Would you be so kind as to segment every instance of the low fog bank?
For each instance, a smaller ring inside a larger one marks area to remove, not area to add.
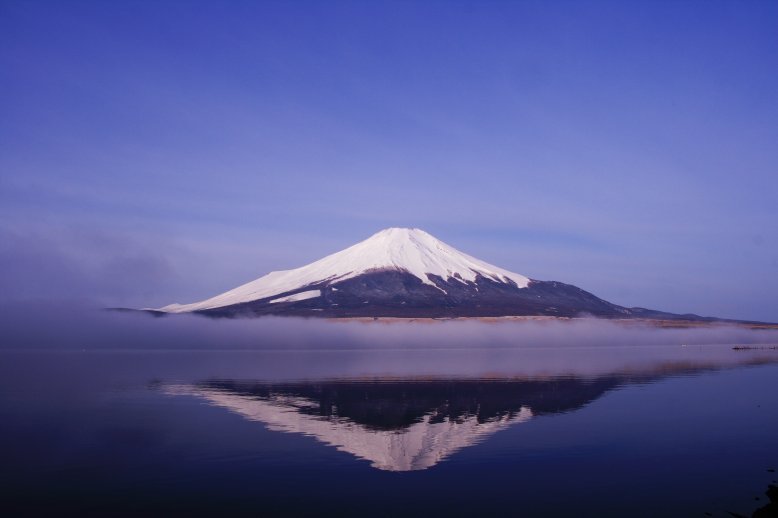
[[[458,321],[426,322],[354,322],[276,317],[256,319],[213,319],[192,315],[153,316],[147,313],[110,311],[88,306],[41,304],[0,308],[0,335],[4,351],[0,367],[0,387],[23,383],[52,385],[52,390],[77,390],[102,384],[120,387],[144,386],[151,380],[190,382],[206,379],[301,380],[352,379],[518,378],[598,377],[615,375],[638,377],[673,375],[737,366],[778,362],[778,351],[767,349],[733,351],[733,344],[778,344],[777,331],[755,331],[734,327],[698,329],[662,329],[597,320],[500,322]]]
[[[778,344],[778,330],[751,330],[735,326],[717,326],[708,328],[664,329],[634,324],[626,325],[607,320],[585,319],[570,321],[520,321],[489,323],[477,321],[377,322],[339,321],[282,317],[266,317],[258,319],[214,319],[193,315],[174,315],[156,317],[146,313],[109,311],[83,303],[75,304],[29,303],[24,305],[0,306],[0,336],[3,349],[201,349],[220,350],[243,349],[339,349],[404,348],[423,349],[448,348],[506,348],[629,346],[665,345]]]

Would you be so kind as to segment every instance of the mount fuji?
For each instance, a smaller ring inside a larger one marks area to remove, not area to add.
[[[679,315],[640,308],[627,308],[606,301],[575,286],[554,281],[539,281],[498,267],[461,252],[420,229],[388,228],[357,244],[297,269],[272,272],[248,283],[208,299],[190,304],[171,304],[161,308],[147,310],[158,313],[196,313],[213,316],[243,316],[286,315],[326,317],[394,317],[417,318],[528,316],[572,317],[586,315],[609,318],[640,318],[678,320],[717,320],[693,315]]]

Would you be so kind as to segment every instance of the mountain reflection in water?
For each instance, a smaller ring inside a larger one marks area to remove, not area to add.
[[[473,445],[510,426],[526,422],[534,417],[578,410],[611,390],[630,384],[651,382],[669,376],[688,375],[724,367],[705,363],[678,362],[662,364],[644,370],[591,377],[569,377],[542,379],[423,379],[325,380],[287,383],[233,380],[210,380],[188,384],[165,385],[163,390],[170,395],[198,397],[213,405],[227,409],[251,421],[261,422],[271,431],[302,434],[370,462],[374,468],[391,471],[426,470],[462,449]],[[765,364],[765,360],[749,360],[739,365]]]

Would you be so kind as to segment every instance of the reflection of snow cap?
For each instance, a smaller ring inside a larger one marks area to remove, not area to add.
[[[528,407],[522,407],[518,412],[479,423],[476,416],[470,415],[458,420],[446,419],[432,423],[435,414],[427,414],[419,421],[402,430],[374,430],[342,417],[322,417],[301,413],[299,409],[318,405],[304,398],[284,396],[273,396],[261,399],[238,395],[223,390],[204,388],[188,385],[177,385],[167,387],[166,392],[172,395],[188,395],[200,397],[212,404],[225,408],[238,414],[249,420],[264,423],[269,430],[307,435],[357,457],[371,461],[372,466],[379,469],[393,471],[407,471],[427,469],[461,449],[473,445],[512,424],[526,421],[534,415]]]

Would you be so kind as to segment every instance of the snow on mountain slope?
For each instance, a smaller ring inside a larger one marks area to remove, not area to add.
[[[379,232],[364,241],[305,266],[291,270],[272,272],[260,278],[214,297],[192,304],[173,304],[163,307],[160,311],[175,313],[195,311],[232,305],[270,297],[315,284],[329,284],[355,277],[370,271],[387,270],[399,270],[408,272],[426,284],[436,286],[428,275],[435,275],[447,280],[474,281],[478,275],[503,283],[514,283],[521,288],[526,287],[531,279],[522,275],[502,269],[461,252],[419,229],[389,228]]]
[[[321,296],[321,290],[310,290],[308,291],[300,292],[295,294],[271,300],[270,303],[293,302],[315,298]]]

